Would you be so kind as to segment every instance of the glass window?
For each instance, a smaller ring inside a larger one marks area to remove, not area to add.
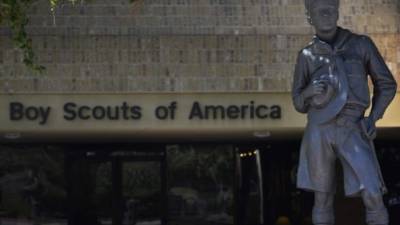
[[[129,225],[134,224],[146,224],[157,225],[161,224],[161,211],[162,213],[161,189],[160,162],[124,162],[122,174],[123,187],[124,217],[123,224]]]
[[[177,225],[197,224],[205,225],[218,224],[222,225],[227,224],[234,224],[233,214],[234,216],[234,174],[235,176],[233,150],[231,145],[191,145],[172,145],[167,147],[168,181],[168,186],[169,218],[170,224]]]
[[[11,145],[0,145],[0,224],[4,225],[25,224],[67,224],[66,209],[66,186],[64,176],[64,154],[63,150],[56,147],[46,146],[37,146]]]

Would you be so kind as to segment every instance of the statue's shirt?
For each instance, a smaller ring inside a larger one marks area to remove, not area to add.
[[[346,105],[355,105],[364,110],[370,106],[370,94],[368,84],[368,76],[369,74],[374,86],[371,114],[376,118],[381,118],[385,110],[395,95],[397,88],[395,80],[373,42],[369,37],[355,34],[346,29],[338,28],[338,33],[334,43],[331,45],[315,37],[310,44],[300,51],[298,57],[293,80],[292,94],[294,105],[297,111],[304,113],[308,112],[311,106],[310,99],[305,99],[302,94],[305,88],[317,77],[329,73],[329,66],[333,67],[336,72],[341,71],[345,71],[349,87],[349,91]],[[339,66],[335,64],[335,57],[340,57],[343,62],[344,68],[340,70],[334,68]]]

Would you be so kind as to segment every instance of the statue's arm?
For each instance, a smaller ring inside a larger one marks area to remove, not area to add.
[[[293,81],[292,86],[292,97],[294,106],[297,111],[301,113],[307,113],[310,105],[308,99],[304,96],[304,91],[308,85],[308,71],[307,62],[305,56],[304,56],[301,51],[298,55],[294,73]]]
[[[386,109],[395,96],[397,89],[397,85],[395,80],[392,74],[386,64],[383,58],[379,52],[377,48],[373,42],[369,37],[363,36],[363,41],[366,52],[365,51],[367,69],[373,83],[373,88],[372,107],[371,112],[369,116],[375,121],[382,117]]]

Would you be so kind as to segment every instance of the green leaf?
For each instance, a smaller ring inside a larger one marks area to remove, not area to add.
[[[58,3],[58,0],[49,0],[50,2],[51,11],[53,11],[54,12],[56,7]]]
[[[14,45],[22,51],[23,59],[24,64],[31,69],[40,73],[46,68],[35,63],[36,58],[32,46],[32,41],[26,32],[26,27],[29,21],[28,16],[27,18],[26,10],[30,5],[39,0],[0,0],[0,25],[6,21],[10,23],[8,25],[12,32],[12,38]],[[51,10],[54,16],[56,8],[60,3],[60,0],[49,0]],[[75,4],[78,0],[68,0],[71,4]],[[80,0],[83,2],[89,2],[95,0]],[[137,0],[128,0],[132,3]]]

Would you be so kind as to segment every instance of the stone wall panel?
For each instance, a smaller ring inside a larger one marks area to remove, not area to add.
[[[0,26],[0,92],[100,92],[185,91],[249,91],[282,92],[290,91],[293,71],[298,51],[310,41],[313,33],[312,28],[308,25],[302,0],[282,0],[278,1],[260,0],[140,0],[130,5],[128,0],[97,0],[87,4],[61,4],[53,14],[50,10],[47,0],[39,0],[29,10],[30,23],[27,29],[32,39],[38,62],[47,68],[43,74],[38,74],[26,68],[22,63],[21,52],[12,45],[9,28]],[[369,35],[373,38],[396,78],[400,81],[400,2],[396,0],[341,0],[341,15],[340,24],[356,32]]]

